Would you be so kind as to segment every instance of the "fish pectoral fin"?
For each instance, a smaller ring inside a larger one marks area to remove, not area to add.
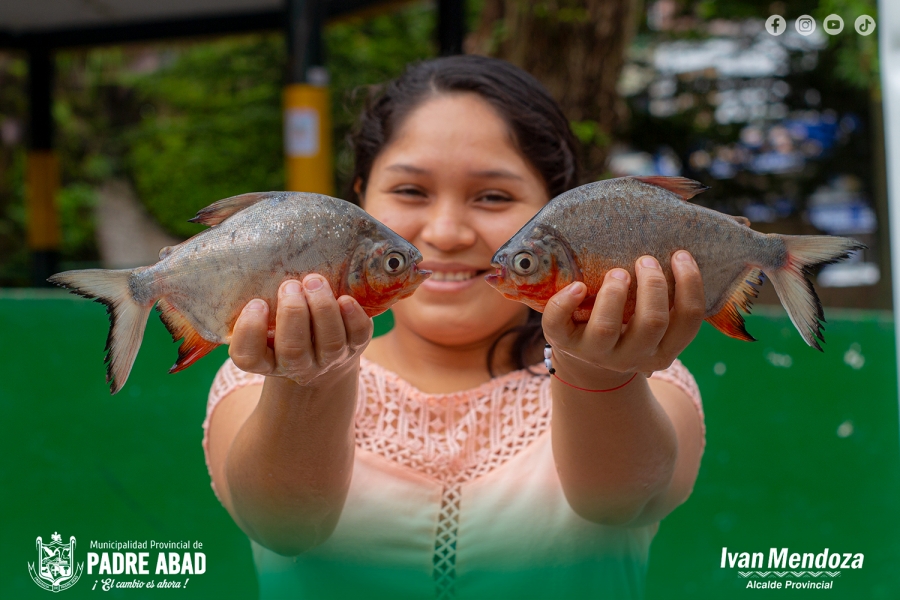
[[[700,193],[710,188],[694,180],[683,177],[657,176],[632,176],[633,179],[652,185],[659,187],[674,193],[684,200],[688,200]]]
[[[749,219],[743,216],[727,215],[728,216],[739,224],[747,227],[751,227],[751,223]]]
[[[157,310],[160,314],[161,319],[175,342],[184,339],[178,350],[178,358],[175,364],[170,368],[169,373],[176,373],[186,368],[210,352],[220,344],[208,341],[201,336],[181,313],[168,302],[162,298],[157,304]]]
[[[751,268],[738,278],[722,309],[716,314],[705,320],[721,332],[731,337],[745,341],[757,341],[746,331],[744,319],[739,309],[749,314],[752,307],[752,302],[758,295],[757,286],[762,284],[762,271],[757,268]]]
[[[231,197],[220,200],[200,210],[195,217],[188,220],[188,222],[197,223],[209,226],[217,225],[234,214],[261,201],[265,200],[283,192],[259,192],[257,193],[249,193]]]

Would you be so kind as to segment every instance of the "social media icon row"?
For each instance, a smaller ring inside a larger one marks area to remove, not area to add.
[[[799,35],[810,36],[816,30],[817,24],[816,20],[808,15],[802,15],[795,20],[794,26]],[[787,28],[787,22],[785,18],[779,15],[772,15],[766,21],[765,25],[767,32],[774,36],[780,36]],[[854,23],[858,35],[869,36],[876,28],[876,21],[867,15],[860,15]],[[831,14],[824,19],[824,31],[831,35],[840,34],[844,28],[844,21],[839,15]]]

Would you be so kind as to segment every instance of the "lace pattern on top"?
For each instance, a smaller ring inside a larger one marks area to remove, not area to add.
[[[551,400],[548,377],[521,370],[494,379],[471,390],[446,394],[431,394],[423,393],[395,374],[369,361],[365,361],[360,377],[359,402],[356,418],[356,441],[359,446],[412,469],[446,486],[471,480],[489,472],[516,455],[549,428]]]
[[[433,556],[433,569],[432,574],[435,584],[435,595],[437,600],[452,600],[456,595],[455,585],[456,577],[456,555],[459,520],[460,504],[462,491],[459,483],[443,488]]]
[[[471,480],[495,469],[520,452],[550,427],[550,381],[543,367],[533,367],[535,373],[524,370],[515,371],[494,379],[473,389],[447,394],[430,394],[419,391],[399,376],[364,358],[361,363],[355,437],[358,446],[419,472],[446,486]],[[262,384],[265,377],[240,371],[229,358],[221,367],[211,387],[205,422],[203,446],[208,457],[207,433],[210,419],[219,401],[232,392],[245,386]],[[677,359],[669,369],[654,373],[652,377],[676,385],[692,399],[701,420],[702,443],[705,447],[705,430],[700,392],[693,377]]]

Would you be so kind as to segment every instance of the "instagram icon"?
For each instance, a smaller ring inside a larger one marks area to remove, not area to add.
[[[816,30],[816,21],[810,15],[801,15],[795,22],[795,28],[798,33],[804,36],[809,36]]]

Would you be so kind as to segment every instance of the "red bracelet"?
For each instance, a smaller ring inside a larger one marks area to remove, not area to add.
[[[563,380],[557,375],[555,370],[552,365],[552,347],[546,343],[544,351],[544,363],[550,374],[562,383],[570,387],[581,391],[595,393],[602,393],[615,391],[625,387],[636,377],[637,373],[636,371],[627,381],[620,385],[612,388],[606,389],[594,390],[580,387],[567,382]]]
[[[607,389],[601,389],[597,390],[584,388],[576,386],[561,379],[556,373],[554,369],[551,373],[557,380],[566,385],[575,389],[586,392],[599,393],[610,392],[618,390],[626,386],[636,377],[637,373],[635,373],[624,383],[615,387]]]

